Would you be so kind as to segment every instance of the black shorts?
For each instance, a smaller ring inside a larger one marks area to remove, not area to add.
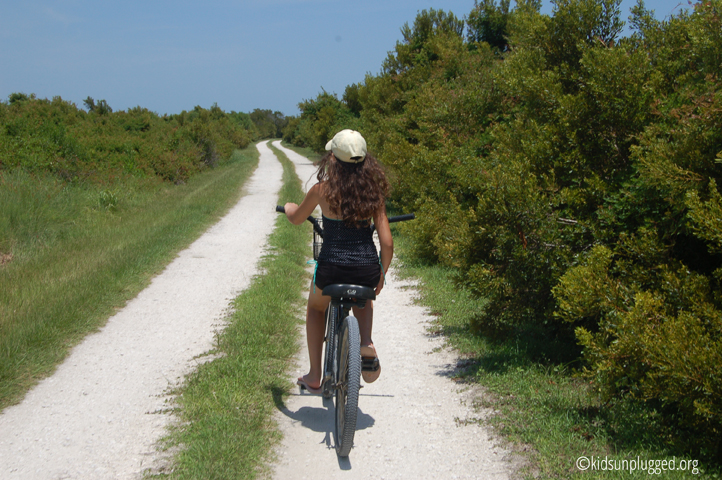
[[[378,285],[381,277],[381,268],[379,264],[349,266],[324,263],[319,263],[316,270],[315,285],[321,289],[331,284],[343,283],[369,287],[374,288]]]

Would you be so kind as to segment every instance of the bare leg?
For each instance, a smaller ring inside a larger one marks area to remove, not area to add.
[[[354,315],[358,319],[361,341],[361,347],[360,352],[362,357],[368,357],[372,358],[377,357],[377,353],[372,341],[373,309],[373,302],[369,300],[364,309],[354,307]],[[374,382],[380,375],[380,368],[375,371],[361,371],[365,382],[370,383]]]
[[[364,346],[371,345],[372,343],[373,310],[373,300],[368,300],[365,307],[363,309],[355,306],[353,309],[354,316],[358,319],[361,341],[361,345]]]
[[[314,293],[313,284],[311,286],[307,308],[306,328],[310,367],[309,373],[303,377],[305,382],[311,387],[317,388],[321,385],[322,371],[322,359],[323,341],[325,333],[325,311],[330,301],[330,297],[321,296],[320,289],[316,288]]]

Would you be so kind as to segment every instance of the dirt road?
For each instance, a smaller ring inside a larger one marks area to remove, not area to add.
[[[0,416],[0,479],[137,479],[158,460],[155,443],[165,432],[170,416],[164,413],[168,390],[196,365],[194,358],[211,349],[214,336],[232,299],[249,284],[256,271],[256,262],[276,219],[273,210],[281,183],[282,167],[264,142],[257,145],[261,153],[259,165],[246,188],[246,194],[224,218],[184,251],[136,298],[109,320],[104,328],[78,345],[52,376],[39,383],[20,404],[6,409]]]
[[[248,285],[256,270],[256,261],[276,218],[273,213],[283,169],[263,141],[257,146],[261,154],[259,166],[239,203],[217,224],[177,257],[140,295],[108,321],[104,329],[86,338],[54,373],[29,392],[23,402],[0,413],[0,479],[136,479],[161,460],[155,446],[172,418],[166,413],[167,391],[197,364],[195,358],[211,349],[214,336],[232,299]],[[443,346],[443,340],[427,334],[430,317],[413,303],[414,293],[412,282],[398,280],[391,269],[389,281],[376,304],[374,337],[383,367],[380,380],[362,389],[356,443],[348,459],[338,459],[333,448],[333,406],[317,396],[302,395],[296,390],[276,417],[284,435],[273,470],[277,479],[330,478],[366,479],[509,478],[505,453],[474,420],[478,415],[470,406],[470,394],[448,378],[457,361]],[[307,189],[315,182],[311,162],[275,143],[292,159]],[[307,354],[304,346],[288,379],[294,379],[307,369]]]

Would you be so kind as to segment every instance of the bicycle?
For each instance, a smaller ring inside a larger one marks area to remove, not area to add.
[[[368,300],[376,300],[375,289],[370,287],[348,284],[331,284],[323,289],[322,294],[331,297],[331,301],[326,311],[326,328],[322,383],[321,387],[324,398],[335,396],[335,427],[334,436],[336,453],[341,457],[347,457],[352,447],[356,428],[361,371],[374,371],[380,367],[375,359],[362,359],[360,352],[360,334],[358,321],[351,313],[352,306],[363,308]],[[313,224],[314,236],[313,254],[316,261],[323,241],[323,228],[318,219],[310,215],[306,220]],[[388,218],[390,223],[415,219],[415,214],[407,214]],[[285,213],[284,207],[278,205],[275,211]]]

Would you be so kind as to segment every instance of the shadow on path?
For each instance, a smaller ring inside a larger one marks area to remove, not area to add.
[[[283,391],[275,387],[271,389],[276,407],[280,412],[296,423],[300,423],[303,427],[315,432],[324,433],[324,438],[320,443],[324,443],[328,449],[334,449],[335,445],[333,440],[335,425],[335,407],[332,399],[326,399],[319,395],[311,395],[302,390],[302,393],[291,393],[292,396],[310,397],[314,397],[322,400],[323,407],[319,407],[303,406],[296,411],[290,411],[283,401]],[[359,407],[357,415],[357,420],[356,431],[372,427],[376,420],[371,416],[362,412]],[[349,457],[337,457],[339,464],[340,470],[350,470],[352,467]]]

